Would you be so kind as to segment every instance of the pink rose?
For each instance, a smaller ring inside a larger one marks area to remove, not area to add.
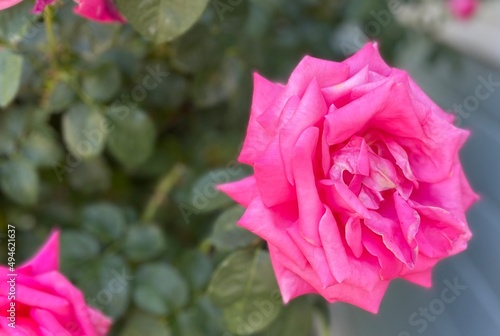
[[[7,295],[11,287],[8,281],[14,277],[9,276],[10,272],[7,267],[0,266],[0,335],[10,336],[100,336],[106,335],[111,325],[111,320],[95,309],[86,305],[84,298],[81,292],[70,283],[58,270],[59,246],[59,232],[54,232],[35,257],[15,269],[15,300],[11,300]],[[15,328],[10,327],[8,318],[11,313],[8,312],[13,302],[15,303]]]
[[[256,74],[252,108],[245,142],[239,158],[240,162],[254,166],[254,175],[237,182],[223,185],[219,188],[248,209],[238,223],[266,240],[276,275],[285,303],[298,296],[309,293],[318,293],[330,302],[344,301],[376,313],[390,280],[396,278],[402,278],[423,286],[431,286],[431,269],[441,259],[463,251],[471,237],[464,213],[477,198],[466,180],[459,161],[458,152],[470,133],[453,126],[451,117],[430,100],[404,71],[388,67],[381,58],[376,44],[369,44],[342,64],[306,56],[293,72],[286,86],[273,83]]]
[[[33,13],[38,14],[42,12],[47,5],[51,4],[56,1],[54,0],[36,0],[33,10]],[[21,0],[0,0],[0,10],[6,9],[13,6],[18,4],[19,3],[23,1]]]
[[[119,13],[112,0],[74,0],[77,2],[77,6],[74,10],[75,13],[90,20],[106,23],[123,23],[127,20]],[[53,4],[56,0],[36,0],[33,10],[33,13],[38,14],[42,13],[46,6]],[[19,3],[23,0],[0,0],[0,10],[6,9]]]
[[[77,14],[88,19],[100,22],[107,23],[116,23],[114,22],[122,23],[126,21],[121,15],[115,6],[112,0],[75,0],[78,4],[74,11]]]
[[[454,16],[460,19],[468,19],[474,15],[479,5],[479,0],[448,0],[448,5],[449,9]]]

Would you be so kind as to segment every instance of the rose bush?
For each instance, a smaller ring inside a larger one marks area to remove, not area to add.
[[[81,292],[70,283],[59,271],[59,232],[54,232],[37,254],[32,259],[15,269],[15,299],[11,300],[7,295],[10,291],[11,284],[7,281],[13,279],[8,275],[12,273],[6,266],[0,266],[1,285],[0,304],[1,309],[0,330],[0,335],[39,336],[45,335],[58,336],[99,336],[106,335],[111,325],[111,320],[95,309],[87,305]],[[12,321],[7,318],[11,316],[9,310],[13,301],[15,305],[15,328],[8,325]]]
[[[404,71],[388,67],[382,59],[375,44],[369,44],[342,64],[305,56],[293,72],[286,86],[273,83],[256,74],[252,108],[246,138],[238,161],[254,167],[254,175],[237,182],[221,185],[220,189],[247,208],[239,224],[266,240],[278,282],[285,302],[306,293],[318,293],[330,302],[345,301],[375,313],[391,279],[402,278],[423,286],[431,286],[431,269],[441,259],[464,251],[471,236],[464,213],[477,198],[466,180],[459,161],[458,152],[470,133],[454,126],[451,115],[445,113],[425,95]]]

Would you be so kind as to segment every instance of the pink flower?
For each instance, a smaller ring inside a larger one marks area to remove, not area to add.
[[[125,20],[116,8],[112,0],[75,0],[78,4],[74,11],[75,13],[88,19],[100,22],[107,23],[112,23],[116,22],[121,23],[125,22]]]
[[[448,0],[448,6],[452,14],[456,17],[460,19],[468,19],[474,15],[479,5],[479,0]]]
[[[0,0],[0,10],[3,10],[13,6],[21,2],[23,0]]]
[[[77,6],[74,10],[75,13],[90,20],[106,23],[123,23],[126,21],[116,8],[112,0],[74,0],[77,2]],[[33,10],[33,13],[38,14],[42,13],[46,6],[53,4],[56,0],[36,0]],[[0,10],[6,9],[19,3],[23,0],[0,0]]]
[[[55,2],[55,0],[36,0],[33,10],[33,13],[37,14],[42,13],[46,6],[51,4]],[[0,0],[0,10],[6,9],[15,5],[16,5],[22,1],[23,0]]]
[[[59,232],[54,232],[34,258],[15,269],[16,277],[12,277],[8,268],[0,265],[0,335],[33,336],[101,336],[106,335],[111,325],[111,320],[95,309],[86,305],[84,298],[81,292],[70,283],[58,270],[59,246]],[[14,302],[15,306],[15,328],[9,327],[9,310]],[[7,295],[12,286],[8,281],[15,278],[15,300],[11,300]]]
[[[396,278],[402,278],[423,286],[431,286],[431,269],[441,259],[464,251],[471,236],[464,213],[477,198],[466,180],[459,161],[458,152],[470,133],[453,126],[451,115],[445,113],[429,99],[404,71],[388,67],[381,58],[376,44],[369,44],[342,64],[306,56],[293,72],[286,85],[274,84],[255,73],[253,102],[247,133],[239,161],[254,167],[254,175],[237,182],[218,187],[248,209],[238,223],[266,240],[276,275],[285,303],[298,296],[309,293],[318,293],[330,302],[344,301],[376,313],[390,280]]]

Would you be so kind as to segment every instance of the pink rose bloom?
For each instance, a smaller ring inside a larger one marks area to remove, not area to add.
[[[126,21],[116,8],[112,0],[74,0],[77,2],[77,6],[74,10],[75,13],[85,18],[103,23],[123,23]],[[36,0],[33,10],[33,13],[38,14],[42,13],[46,6],[53,4],[56,0]],[[0,0],[0,10],[6,9],[19,3],[23,0]]]
[[[452,116],[444,112],[426,96],[405,71],[391,68],[381,59],[376,44],[369,44],[342,64],[306,56],[295,69],[286,85],[274,84],[255,73],[253,102],[246,138],[239,158],[240,162],[253,166],[255,174],[238,182],[223,185],[219,188],[248,209],[238,223],[266,240],[282,295],[285,303],[302,294],[318,293],[330,302],[344,301],[376,313],[391,278],[401,278],[426,287],[431,286],[431,269],[441,259],[464,251],[471,236],[464,213],[477,198],[467,182],[459,161],[458,152],[470,133],[452,125]]]
[[[36,0],[33,10],[33,13],[38,14],[42,12],[47,5],[51,4],[56,1],[54,0]],[[21,0],[0,0],[0,10],[6,9],[15,5],[23,1]]]
[[[75,0],[78,4],[74,11],[77,14],[88,19],[104,23],[122,23],[126,21],[121,15],[115,6],[112,0]]]
[[[0,335],[11,336],[101,336],[106,335],[111,325],[111,320],[95,309],[86,305],[84,298],[81,292],[70,283],[58,270],[59,244],[59,232],[54,232],[35,257],[15,269],[16,274],[15,281],[15,300],[11,301],[7,295],[11,287],[8,281],[12,279],[8,267],[0,266]],[[9,327],[9,311],[13,301],[15,305],[15,328]]]
[[[479,0],[448,0],[448,5],[449,9],[454,16],[460,19],[468,19],[474,15],[479,5]]]

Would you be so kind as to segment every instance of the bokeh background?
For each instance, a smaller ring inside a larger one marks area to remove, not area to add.
[[[319,0],[212,0],[191,30],[171,42],[155,43],[146,40],[129,25],[104,25],[81,19],[72,13],[73,3],[59,3],[52,18],[31,16],[29,0],[0,14],[0,225],[4,234],[8,223],[17,227],[17,259],[28,259],[54,228],[62,229],[62,272],[83,291],[88,301],[115,319],[112,335],[206,335],[229,336],[239,334],[303,336],[311,335],[374,336],[442,335],[447,336],[500,336],[500,193],[500,26],[500,2],[483,0],[476,15],[460,21],[450,13],[445,1]],[[331,305],[314,296],[303,297],[282,308],[265,249],[260,239],[234,226],[243,210],[215,190],[213,185],[249,175],[250,171],[236,163],[248,118],[252,90],[251,75],[254,70],[275,81],[284,81],[304,54],[340,61],[371,40],[378,40],[382,53],[391,65],[404,68],[442,108],[456,114],[457,124],[473,132],[462,152],[462,163],[473,186],[483,199],[468,213],[473,236],[468,251],[440,263],[435,270],[433,289],[424,289],[399,280],[392,283],[377,316],[342,303]],[[453,302],[442,303],[441,292],[455,282],[461,285]],[[490,86],[491,96],[479,99],[476,88],[489,80],[499,84]],[[7,251],[5,234],[0,237],[0,250]],[[110,288],[118,278],[123,286]]]

